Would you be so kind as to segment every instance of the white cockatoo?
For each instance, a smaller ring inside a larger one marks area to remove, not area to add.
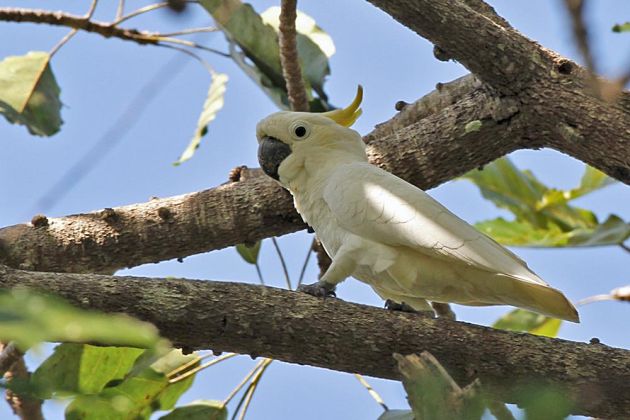
[[[360,86],[355,99],[347,108],[322,113],[286,112],[274,113],[258,123],[256,130],[259,144],[258,157],[263,171],[278,181],[293,194],[295,208],[307,224],[312,227],[333,262],[318,282],[302,288],[306,292],[321,296],[329,295],[338,283],[351,276],[370,285],[382,298],[423,311],[432,310],[427,301],[479,306],[492,305],[511,305],[569,321],[579,322],[578,312],[567,298],[531,271],[523,260],[455,215],[419,188],[368,162],[365,145],[359,133],[349,128],[361,113],[362,90]]]

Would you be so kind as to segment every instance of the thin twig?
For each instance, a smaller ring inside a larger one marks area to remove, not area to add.
[[[149,12],[162,8],[170,6],[168,2],[163,2],[161,3],[155,3],[138,9],[128,14],[118,18],[111,24],[115,26],[123,22],[140,15]],[[193,0],[189,0],[185,3],[198,3],[198,1]]]
[[[358,374],[355,373],[354,375],[356,379],[360,382],[363,387],[365,387],[369,394],[384,410],[384,411],[388,411],[389,409],[382,398],[365,379],[362,375]]]
[[[256,373],[263,365],[267,359],[262,359],[264,360],[259,361],[256,365],[242,380],[230,393],[223,402],[223,406],[226,406],[231,400]]]
[[[630,253],[630,246],[626,245],[623,243],[619,244],[620,247],[627,252]]]
[[[581,55],[584,60],[587,70],[594,75],[596,71],[595,64],[591,51],[588,33],[583,14],[586,2],[585,0],[564,0],[567,10],[571,17],[573,29],[574,37]]]
[[[99,34],[107,38],[113,37],[125,40],[129,40],[141,44],[156,44],[160,41],[156,38],[157,34],[131,29],[119,28],[113,24],[94,21],[88,19],[84,16],[73,15],[60,12],[54,12],[43,10],[11,8],[0,8],[0,21],[19,22],[27,22],[41,24],[47,24],[57,26],[64,26],[89,32]]]
[[[51,50],[49,54],[51,58],[55,55],[57,51],[78,33],[78,28],[73,28],[70,32],[63,37]],[[97,3],[98,5],[98,0],[93,0],[91,5],[88,11],[85,16],[85,19],[88,20],[92,17],[96,9]]]
[[[90,19],[93,15],[96,9],[98,2],[98,0],[93,0],[87,13],[86,14],[86,19]]]
[[[257,387],[260,380],[265,371],[274,359],[266,359],[261,367],[253,378],[245,393],[243,397],[239,402],[232,418],[233,420],[242,405],[243,407],[237,420],[244,420],[247,411]]]
[[[585,298],[580,300],[575,303],[576,306],[582,306],[596,302],[615,300],[615,299],[612,295],[608,294],[599,294],[601,295],[596,295]]]
[[[274,237],[272,237],[272,242],[275,248],[281,264],[284,274],[287,287],[290,290],[292,290],[291,282],[290,279],[286,263],[282,253],[277,242],[277,239]]]
[[[263,276],[261,271],[260,266],[258,262],[255,263],[255,268],[257,272],[258,277],[260,284],[264,286],[265,284],[265,280],[264,282]]]
[[[295,25],[295,21],[297,16],[296,7],[296,0],[282,0],[279,21],[279,36],[280,56],[283,74],[287,87],[287,91],[292,110],[305,112],[309,111],[309,106],[299,61],[296,39],[297,33]]]
[[[74,28],[75,29],[71,29],[50,51],[49,54],[51,58],[55,55],[58,50],[64,45],[72,38],[78,33],[78,29]]]
[[[316,242],[316,238],[313,238],[313,240],[309,248],[303,264],[302,267],[299,278],[296,288],[299,288],[303,281],[305,273],[306,270],[311,257],[311,255],[314,251],[313,247],[314,247]]]
[[[125,0],[119,0],[119,1],[116,13],[115,20],[117,21],[121,19],[123,17],[124,13],[125,4]]]
[[[186,35],[198,33],[207,33],[214,32],[218,31],[218,28],[214,27],[201,27],[199,28],[192,28],[174,32],[166,33],[161,33],[160,35],[164,37],[168,37]]]
[[[198,372],[216,364],[231,358],[239,354],[233,353],[227,353],[216,358],[208,362],[186,372],[181,375],[171,379],[169,379],[169,383],[175,383],[180,381]],[[190,362],[183,366],[190,366]],[[200,360],[195,360],[195,363],[199,361]]]
[[[214,74],[215,72],[211,65],[200,56],[189,50],[185,48],[167,44],[158,44],[158,46],[172,49],[178,51],[187,55],[193,58],[203,65],[206,70],[211,74]]]
[[[214,53],[224,57],[230,58],[231,56],[227,53],[208,47],[204,46],[192,41],[168,37],[164,36],[161,34],[156,34],[154,35],[158,42],[163,43],[163,42],[176,44],[183,45],[188,47],[195,48]]]

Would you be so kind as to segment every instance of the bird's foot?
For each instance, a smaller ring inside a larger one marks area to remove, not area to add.
[[[417,310],[412,307],[404,302],[400,303],[394,301],[388,298],[385,302],[385,309],[392,311],[396,311],[408,313],[412,313],[423,316],[431,318],[435,318],[435,313],[431,310]]]
[[[393,311],[397,311],[411,313],[420,313],[409,305],[403,302],[401,303],[396,302],[388,298],[385,302],[384,307],[388,310]]]
[[[306,285],[300,285],[297,289],[297,291],[309,294],[310,295],[321,298],[336,297],[334,285],[330,285],[326,283],[317,282],[312,284]]]

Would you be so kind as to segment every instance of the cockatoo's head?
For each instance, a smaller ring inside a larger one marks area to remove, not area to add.
[[[362,87],[359,86],[355,99],[348,107],[322,113],[294,112],[278,112],[271,115],[262,120],[257,124],[256,133],[259,144],[258,157],[261,167],[266,174],[277,180],[289,180],[301,172],[310,168],[321,167],[322,163],[346,156],[352,156],[357,159],[365,160],[365,147],[361,137],[357,132],[349,128],[361,114],[360,104],[362,99]]]

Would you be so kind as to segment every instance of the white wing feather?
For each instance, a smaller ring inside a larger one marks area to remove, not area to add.
[[[452,213],[426,193],[403,180],[371,164],[361,162],[340,166],[330,177],[323,194],[325,201],[341,226],[353,233],[366,238],[393,246],[401,246],[408,247],[429,256],[442,259],[453,260],[493,273],[504,274],[523,281],[548,286],[545,282],[530,270],[523,260]]]

